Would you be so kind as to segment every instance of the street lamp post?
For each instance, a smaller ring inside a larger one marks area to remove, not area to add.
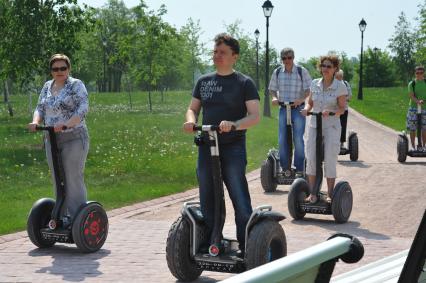
[[[363,34],[366,28],[367,24],[363,18],[362,19],[359,24],[359,28],[361,32],[361,47],[360,64],[359,81],[358,96],[358,100],[362,100],[363,99],[362,82],[362,77],[363,71],[362,73],[363,67]]]
[[[377,55],[379,48],[375,47],[373,48],[374,54],[374,60],[375,58],[374,63],[375,61],[374,68],[375,66],[374,75],[374,82],[373,87],[376,87],[376,85],[378,74],[378,53]]]
[[[107,43],[105,39],[103,39],[102,42],[104,48],[103,49],[103,81],[102,86],[103,90],[101,91],[106,92],[106,49]]]
[[[256,86],[259,91],[259,59],[258,54],[259,56],[259,51],[258,40],[260,33],[258,29],[256,29],[254,33],[255,34],[256,42]]]
[[[272,1],[266,0],[262,6],[264,14],[266,18],[266,52],[265,57],[266,61],[265,76],[265,94],[264,107],[264,111],[263,115],[269,117],[271,117],[270,104],[269,93],[268,89],[269,73],[269,18],[271,15],[273,10],[273,6],[271,2]]]

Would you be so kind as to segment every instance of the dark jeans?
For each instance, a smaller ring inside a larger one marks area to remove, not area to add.
[[[241,140],[233,143],[220,145],[219,150],[223,180],[226,186],[234,208],[235,214],[235,220],[237,228],[237,239],[240,245],[240,249],[244,250],[245,238],[245,228],[252,212],[251,200],[248,188],[247,180],[245,175],[247,162],[245,140]],[[197,168],[197,174],[199,183],[199,187],[201,210],[208,227],[212,230],[214,223],[214,190],[212,176],[212,172],[210,148],[207,144],[199,147],[199,152]]]
[[[292,132],[294,147],[294,166],[296,167],[296,171],[304,171],[304,163],[305,157],[304,142],[303,137],[305,130],[305,123],[306,119],[300,112],[304,107],[301,105],[291,110],[291,114]],[[279,118],[279,136],[278,140],[279,146],[280,164],[283,170],[289,169],[288,166],[288,149],[289,145],[287,141],[287,128],[286,124],[287,122],[286,107],[280,107]]]
[[[341,133],[340,142],[342,143],[346,142],[346,134],[347,124],[348,114],[348,110],[345,110],[344,115],[343,113],[340,117],[341,128]]]

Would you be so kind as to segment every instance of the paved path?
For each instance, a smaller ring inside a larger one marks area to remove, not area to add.
[[[340,156],[338,168],[339,179],[349,180],[354,193],[354,207],[350,221],[345,224],[338,225],[334,223],[331,216],[310,216],[304,221],[292,221],[288,213],[287,204],[288,186],[279,186],[276,193],[265,194],[261,188],[258,170],[251,172],[248,176],[253,205],[271,204],[275,210],[281,211],[290,218],[281,222],[286,233],[289,254],[324,241],[332,234],[338,231],[352,234],[358,237],[364,244],[366,251],[364,258],[358,263],[353,265],[338,263],[334,275],[397,252],[409,247],[425,207],[425,199],[424,195],[426,180],[425,168],[426,160],[408,158],[406,164],[396,163],[396,132],[374,123],[351,111],[348,126],[358,132],[360,143],[360,161],[351,163],[348,156]],[[99,252],[92,254],[80,254],[73,245],[59,245],[47,250],[36,249],[23,232],[12,234],[0,237],[0,282],[53,282],[64,281],[81,282],[176,282],[168,270],[165,258],[165,243],[169,227],[176,218],[184,201],[197,199],[197,190],[193,190],[133,205],[108,212],[110,219],[110,231],[107,242]],[[215,282],[233,275],[208,272],[204,272],[197,282]],[[227,198],[227,220],[224,231],[225,235],[234,236],[234,231],[232,209]]]

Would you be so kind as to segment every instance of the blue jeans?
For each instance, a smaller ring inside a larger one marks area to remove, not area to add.
[[[304,142],[303,137],[305,129],[305,124],[306,118],[299,112],[304,108],[300,104],[299,106],[291,110],[292,130],[294,149],[294,164],[296,168],[296,171],[304,171],[304,161],[305,157],[304,148]],[[280,164],[283,170],[290,169],[288,166],[288,148],[286,124],[287,122],[286,107],[280,107],[279,118],[279,146]]]
[[[241,140],[233,143],[220,145],[219,150],[221,165],[222,177],[227,189],[235,211],[235,220],[237,228],[237,240],[239,241],[240,249],[244,250],[245,238],[245,228],[252,212],[251,200],[248,188],[247,180],[245,175],[247,162],[245,140]],[[205,220],[210,231],[212,230],[214,223],[214,190],[212,178],[212,172],[210,148],[208,145],[201,145],[199,151],[197,169],[197,174],[199,185],[199,189],[201,209]]]

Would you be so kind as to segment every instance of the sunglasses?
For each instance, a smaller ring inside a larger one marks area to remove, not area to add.
[[[294,58],[291,56],[286,56],[288,57],[285,56],[280,58],[283,60],[290,60]]]
[[[69,68],[65,66],[61,66],[63,67],[52,67],[51,70],[53,72],[65,71]]]
[[[320,66],[321,68],[325,68],[329,69],[333,68],[333,65],[321,64]]]

